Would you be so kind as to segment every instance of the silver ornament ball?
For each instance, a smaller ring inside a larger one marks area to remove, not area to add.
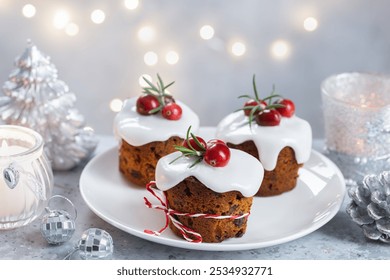
[[[112,257],[114,247],[113,246],[113,242],[112,238],[109,233],[101,229],[95,228],[91,228],[85,231],[84,231],[78,244],[78,250],[80,250],[80,257],[85,260],[98,259],[108,259]]]
[[[71,239],[75,231],[75,222],[72,216],[67,212],[63,210],[49,210],[48,212],[42,219],[40,227],[42,236],[46,239],[49,244],[57,245],[65,242]]]

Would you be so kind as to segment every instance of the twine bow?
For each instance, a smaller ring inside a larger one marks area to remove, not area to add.
[[[221,219],[239,219],[248,217],[251,213],[247,213],[240,215],[220,215],[214,214],[192,213],[182,213],[175,210],[169,208],[168,205],[167,199],[164,193],[160,196],[157,193],[153,188],[156,182],[152,181],[146,185],[146,190],[150,192],[153,196],[157,198],[161,205],[153,205],[145,196],[144,199],[145,204],[148,208],[160,210],[164,211],[166,220],[164,227],[157,231],[145,229],[144,232],[150,234],[158,236],[166,230],[169,224],[169,220],[179,230],[185,240],[194,243],[202,243],[202,236],[190,228],[184,225],[174,217],[177,216],[184,216],[193,218],[198,217],[204,218]]]

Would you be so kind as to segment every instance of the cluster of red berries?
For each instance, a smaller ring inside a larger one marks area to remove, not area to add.
[[[136,105],[136,109],[139,114],[144,115],[150,115],[157,114],[159,111],[165,119],[172,120],[179,120],[182,115],[182,108],[175,101],[173,97],[169,94],[164,91],[175,82],[172,82],[165,86],[160,76],[157,74],[158,81],[157,86],[143,76],[144,81],[150,86],[143,88],[143,94],[137,100]]]
[[[255,80],[255,74],[253,77],[253,87],[255,95],[254,97],[246,95],[243,95],[238,98],[244,97],[249,99],[241,110],[243,110],[245,115],[249,117],[249,121],[250,125],[254,120],[258,125],[265,126],[275,126],[279,125],[282,117],[292,117],[295,112],[295,106],[292,100],[282,98],[278,95],[274,94],[274,89],[272,94],[264,99],[260,99],[258,96]],[[272,102],[273,97],[278,99],[274,102]]]
[[[210,140],[206,142],[204,139],[189,132],[191,127],[187,130],[187,135],[181,146],[175,146],[176,150],[182,152],[182,156],[189,156],[197,158],[191,166],[191,167],[195,165],[203,160],[208,164],[214,167],[223,167],[227,165],[230,159],[230,150],[226,143],[220,140],[216,139]]]

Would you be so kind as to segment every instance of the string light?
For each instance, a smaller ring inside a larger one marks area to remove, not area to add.
[[[274,58],[279,59],[283,59],[288,57],[290,53],[290,47],[289,43],[283,40],[277,40],[271,44],[271,53]]]
[[[53,24],[56,29],[63,29],[66,27],[70,20],[70,17],[68,12],[64,10],[59,10],[54,14]]]
[[[169,51],[166,55],[165,58],[167,63],[171,65],[172,65],[176,64],[179,60],[179,56],[177,52],[173,51]]]
[[[143,78],[144,78],[152,82],[152,78],[151,76],[147,74],[144,74],[140,76],[138,82],[139,80],[139,85],[142,87],[147,87],[149,86],[145,81]]]
[[[36,9],[34,5],[30,4],[27,4],[23,6],[22,11],[23,16],[27,18],[31,18],[34,17],[36,13]]]
[[[144,57],[144,61],[146,65],[153,66],[153,65],[157,64],[158,61],[158,57],[156,53],[151,51],[150,51],[146,53],[145,53]]]
[[[140,28],[138,32],[138,36],[139,40],[146,43],[151,42],[155,39],[155,29],[150,26],[144,26]]]
[[[244,43],[237,41],[232,44],[231,51],[233,55],[238,56],[242,56],[246,51],[246,47]]]
[[[79,32],[79,28],[77,24],[73,23],[69,23],[65,28],[65,33],[69,36],[74,36],[78,34]]]
[[[305,19],[303,23],[303,26],[305,30],[310,32],[316,30],[318,26],[318,22],[316,18],[312,17],[309,17]]]
[[[205,25],[201,27],[199,33],[200,33],[200,37],[205,40],[209,40],[213,38],[215,32],[213,27],[209,25]]]
[[[133,10],[137,8],[139,4],[139,0],[125,0],[124,3],[125,7],[130,10]]]
[[[102,10],[98,9],[97,9],[92,12],[90,17],[92,22],[96,24],[100,24],[104,22],[106,16],[104,12]]]
[[[123,104],[123,101],[117,98],[113,98],[115,99],[112,99],[110,103],[110,107],[111,111],[116,112],[120,112],[122,108]]]

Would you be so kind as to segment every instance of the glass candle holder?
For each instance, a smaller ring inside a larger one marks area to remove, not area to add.
[[[50,197],[53,186],[53,175],[51,167],[43,151],[43,140],[40,134],[28,128],[19,126],[5,125],[0,125],[0,167],[1,171],[0,182],[0,229],[10,229],[22,226],[31,222],[41,214],[46,205],[47,199]]]
[[[362,73],[345,73],[328,77],[321,85],[325,129],[326,154],[339,167],[346,179],[351,180],[351,183],[360,181],[368,174],[378,174],[385,170],[390,170],[390,77],[385,75]]]

